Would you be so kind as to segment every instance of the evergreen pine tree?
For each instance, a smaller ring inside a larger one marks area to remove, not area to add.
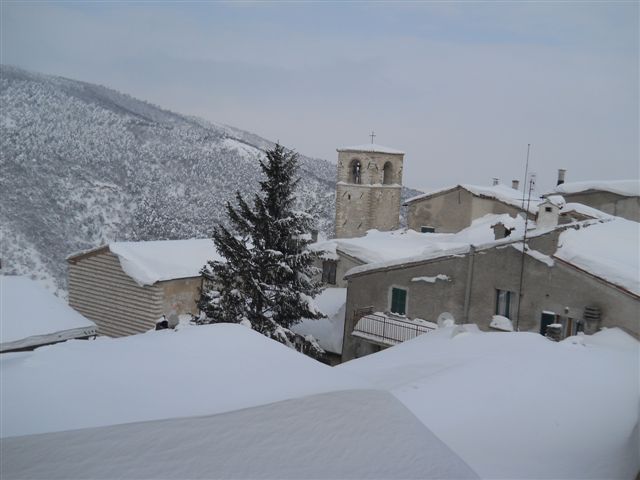
[[[277,144],[274,148],[266,152],[266,160],[260,160],[260,166],[266,178],[260,182],[260,192],[253,198],[253,209],[237,191],[237,207],[227,203],[226,208],[231,230],[219,224],[214,230],[213,237],[218,252],[226,261],[210,261],[202,270],[208,288],[204,288],[198,304],[202,313],[200,323],[231,322],[250,322],[252,328],[269,337],[290,345],[295,335],[288,329],[303,318],[318,319],[324,315],[314,308],[313,299],[321,290],[321,284],[312,279],[317,269],[313,266],[314,254],[306,248],[310,242],[312,218],[308,213],[295,210],[295,189],[299,179],[295,177],[298,166],[297,154]],[[307,339],[307,348],[312,353],[322,349],[311,339]]]

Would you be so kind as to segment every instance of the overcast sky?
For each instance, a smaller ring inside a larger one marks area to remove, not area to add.
[[[308,155],[335,161],[337,147],[370,142],[369,131],[376,131],[376,143],[405,150],[405,185],[424,189],[458,183],[489,184],[495,176],[505,182],[522,177],[528,142],[532,144],[531,169],[538,174],[539,191],[554,185],[557,167],[568,168],[568,180],[639,178],[639,14],[637,2],[419,3],[184,3],[69,3],[1,2],[1,63],[105,85],[181,113],[191,114],[251,131]]]

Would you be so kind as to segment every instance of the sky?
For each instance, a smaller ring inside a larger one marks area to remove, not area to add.
[[[545,191],[555,185],[557,168],[567,168],[567,181],[639,178],[639,8],[637,2],[262,2],[16,2],[0,0],[1,27],[0,62],[32,70],[105,85],[168,109],[245,129],[310,156],[336,161],[338,147],[368,143],[373,130],[376,143],[405,151],[404,185],[424,190],[459,183],[489,185],[493,176],[507,184],[524,176],[527,145],[531,144],[529,170],[537,174],[537,190]]]

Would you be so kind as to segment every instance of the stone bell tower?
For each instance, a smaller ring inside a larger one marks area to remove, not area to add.
[[[402,174],[404,152],[371,143],[358,146],[337,149],[338,153],[335,229],[336,238],[346,238],[362,236],[370,229],[385,231],[398,229],[401,202]]]

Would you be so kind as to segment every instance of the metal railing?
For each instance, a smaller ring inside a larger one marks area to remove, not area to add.
[[[359,337],[372,340],[389,345],[395,345],[414,338],[425,333],[435,330],[435,328],[412,321],[399,318],[395,318],[375,313],[366,313],[357,319],[352,334]]]

